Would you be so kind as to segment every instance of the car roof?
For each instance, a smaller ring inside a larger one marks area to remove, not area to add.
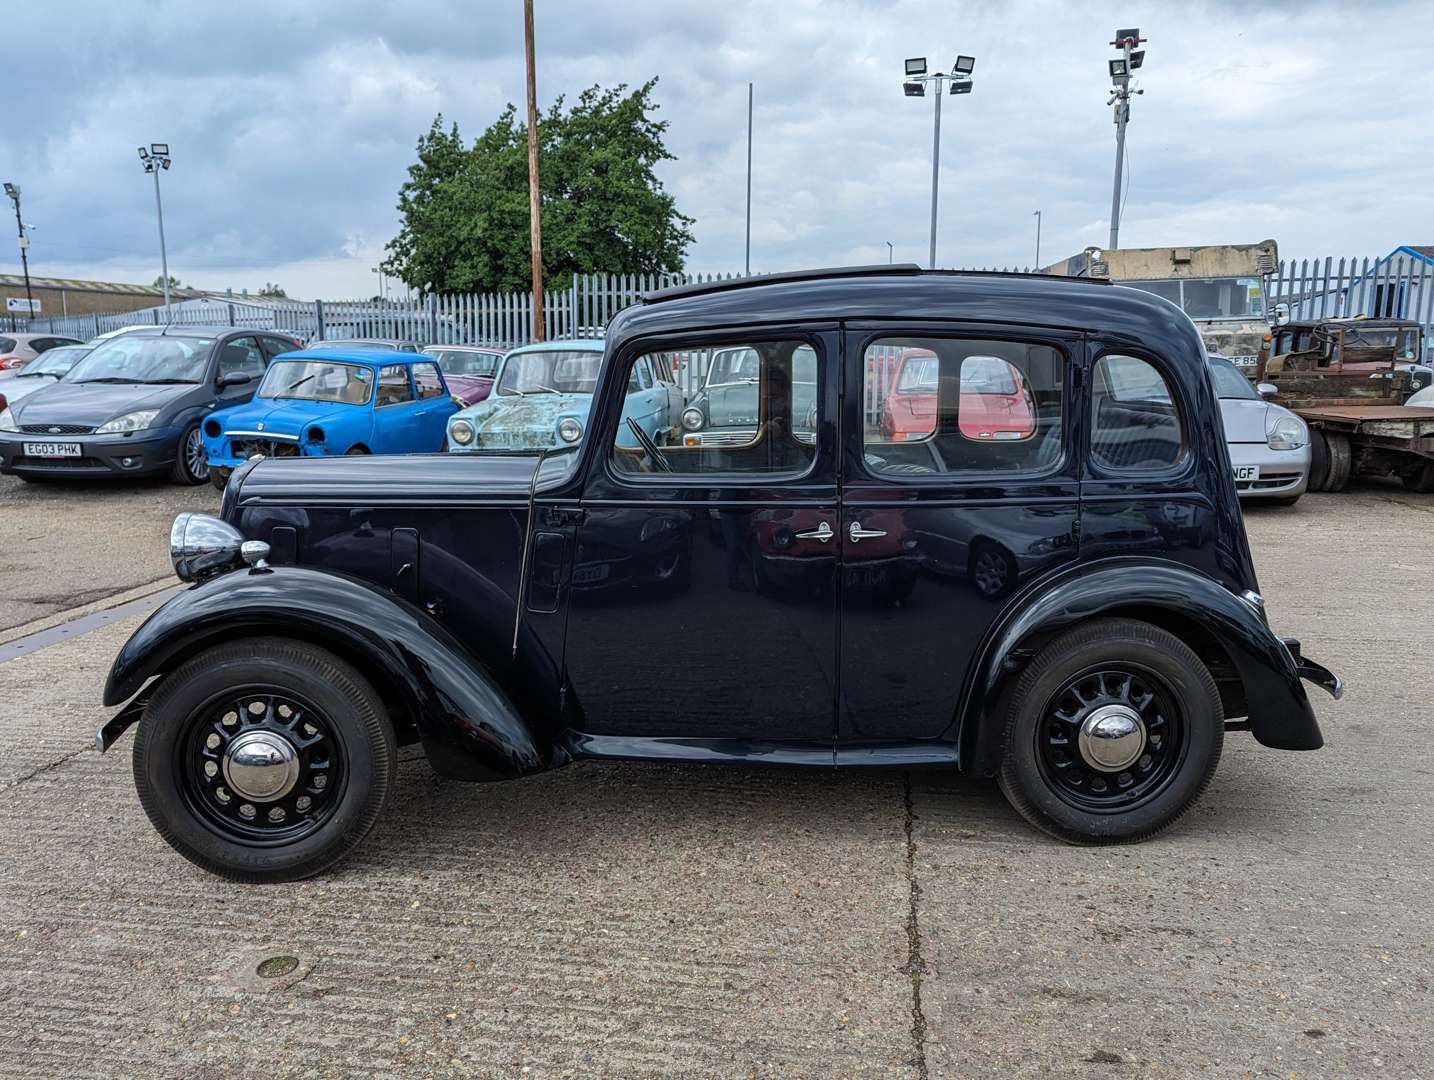
[[[127,334],[132,333],[138,336],[184,336],[215,337],[226,334],[247,332],[256,333],[276,333],[284,336],[281,331],[271,331],[224,325],[184,324],[168,324],[163,325],[123,328]]]
[[[500,346],[487,345],[451,344],[432,343],[423,346],[422,351],[426,353],[430,351],[455,351],[478,352],[502,355],[504,351]]]
[[[361,343],[375,346],[390,347],[405,345],[418,345],[418,343],[410,339],[391,339],[364,337],[344,337],[323,341],[315,342],[312,347],[320,347],[327,344],[354,345]]]
[[[1052,275],[922,270],[913,266],[880,266],[740,279],[660,291],[619,313],[608,328],[608,341],[614,352],[633,337],[737,328],[736,340],[751,340],[753,326],[807,322],[865,321],[876,323],[899,320],[898,326],[935,321],[1012,324],[1076,332],[1096,332],[1115,339],[1156,342],[1180,339],[1178,360],[1203,377],[1204,347],[1191,320],[1175,305],[1155,294],[1102,281]]]
[[[507,355],[511,355],[550,351],[586,351],[601,353],[605,351],[605,343],[603,339],[584,338],[586,339],[559,339],[535,343],[515,348],[509,351]]]
[[[326,360],[357,364],[374,368],[396,364],[410,364],[414,362],[432,361],[422,355],[380,347],[336,344],[318,346],[281,353],[274,360],[293,360],[297,361]]]

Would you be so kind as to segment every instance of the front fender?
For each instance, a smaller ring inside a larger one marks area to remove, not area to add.
[[[186,590],[155,611],[125,644],[113,663],[104,691],[104,704],[114,707],[134,697],[151,677],[169,672],[200,647],[240,636],[271,633],[329,647],[359,661],[358,667],[402,696],[409,706],[430,761],[442,773],[467,780],[517,776],[544,768],[552,748],[541,745],[502,689],[447,630],[418,607],[364,581],[337,573],[294,566],[278,566],[265,570],[232,571]]]
[[[999,768],[1004,712],[1022,667],[1039,644],[1074,624],[1099,616],[1158,611],[1198,625],[1222,645],[1229,654],[1244,687],[1250,729],[1260,743],[1278,749],[1309,750],[1323,746],[1322,735],[1303,686],[1295,658],[1252,606],[1211,579],[1177,564],[1117,559],[1094,564],[1068,577],[1057,580],[1016,607],[987,640],[959,716],[958,736],[964,760],[983,773]]]

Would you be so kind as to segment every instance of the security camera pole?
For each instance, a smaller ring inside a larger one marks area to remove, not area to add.
[[[171,161],[168,144],[154,143],[148,149],[141,147],[137,149],[145,172],[153,175],[154,182],[162,265],[162,279],[165,313],[167,321],[170,314],[170,281],[167,269],[167,259],[160,192],[159,175],[161,169],[166,170],[170,167]]]
[[[973,56],[958,56],[950,73],[933,72],[928,74],[926,57],[906,58],[904,92],[907,97],[924,97],[928,81],[935,84],[935,94],[929,264],[933,270],[936,266],[937,211],[938,205],[941,104],[945,86],[948,82],[951,94],[970,94],[972,87],[972,74],[975,62]]]
[[[524,0],[524,21],[527,92],[528,140],[528,164],[530,200],[531,256],[533,303],[533,341],[538,342],[544,341],[543,282],[540,212],[540,190],[538,148],[538,119],[536,94],[533,0]]]
[[[28,239],[25,235],[25,226],[22,220],[20,203],[21,199],[21,192],[19,187],[9,182],[4,182],[4,193],[13,201],[18,231],[19,246],[25,283],[29,318],[34,319],[34,304],[28,270],[27,250],[29,245]]]
[[[1133,51],[1137,45],[1144,43],[1147,39],[1140,38],[1138,28],[1117,29],[1111,44],[1122,51],[1122,56],[1108,61],[1108,70],[1114,87],[1106,104],[1114,106],[1114,119],[1117,129],[1116,155],[1108,250],[1118,250],[1119,221],[1126,126],[1129,119],[1129,101],[1132,95],[1143,94],[1143,90],[1134,88],[1131,79],[1133,71],[1141,67],[1144,59],[1144,50]]]

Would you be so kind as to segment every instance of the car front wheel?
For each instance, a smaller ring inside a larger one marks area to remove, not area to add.
[[[174,466],[171,473],[172,480],[177,483],[189,485],[197,485],[208,481],[210,473],[208,457],[199,423],[196,421],[186,428],[179,442]]]
[[[1075,627],[1048,644],[1026,668],[1013,696],[1007,720],[999,785],[1014,808],[1036,827],[1066,842],[1081,844],[1122,843],[1144,840],[1171,825],[1191,807],[1213,778],[1223,744],[1224,718],[1218,690],[1204,663],[1180,638],[1149,624],[1126,619],[1101,619]]]
[[[196,655],[164,680],[149,702],[134,743],[134,774],[141,805],[162,837],[186,859],[220,876],[251,883],[295,880],[320,873],[345,856],[372,828],[382,811],[396,772],[395,739],[378,694],[354,668],[324,649],[281,638],[252,638],[218,646]]]

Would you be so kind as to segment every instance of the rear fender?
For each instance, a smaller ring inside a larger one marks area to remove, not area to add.
[[[169,673],[199,648],[241,636],[270,635],[292,637],[319,645],[331,644],[353,658],[361,658],[360,669],[404,697],[432,765],[443,774],[462,779],[493,779],[517,776],[546,767],[552,748],[537,737],[498,684],[446,629],[418,607],[368,583],[341,574],[295,566],[278,566],[262,570],[235,570],[184,591],[154,612],[126,643],[114,661],[104,690],[104,704],[114,707],[134,697],[152,677]],[[109,743],[118,735],[107,725]]]
[[[1076,624],[1100,616],[1121,615],[1133,609],[1166,612],[1179,622],[1196,624],[1226,651],[1239,675],[1248,707],[1250,730],[1260,743],[1277,749],[1308,750],[1323,746],[1322,735],[1302,684],[1296,660],[1252,605],[1203,575],[1176,564],[1121,560],[1106,561],[1050,583],[1015,609],[987,639],[959,715],[958,737],[962,761],[978,772],[992,773],[999,767],[1006,710],[1022,669],[1048,639]]]

